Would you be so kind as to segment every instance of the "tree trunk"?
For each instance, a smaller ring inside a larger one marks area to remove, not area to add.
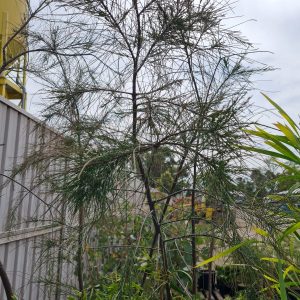
[[[208,300],[211,300],[212,298],[212,278],[213,280],[212,271],[212,261],[208,266],[209,275],[208,280]],[[214,248],[214,244],[215,240],[213,236],[211,239],[209,253],[209,257],[211,257],[213,256]]]
[[[13,300],[13,296],[14,296],[11,284],[6,272],[4,269],[2,262],[0,260],[0,277],[2,281],[5,292],[8,300]]]
[[[191,226],[192,238],[191,236],[192,256],[192,294],[195,295],[197,294],[197,274],[196,269],[195,267],[197,262],[196,251],[196,247],[195,226],[195,192],[196,186],[197,166],[197,153],[195,156],[193,174],[193,187],[191,201],[191,215],[192,219]]]
[[[77,271],[78,277],[78,281],[79,291],[82,292],[84,288],[83,277],[83,268],[82,264],[83,248],[83,236],[84,216],[84,212],[82,206],[79,210],[79,221],[78,240],[78,245],[77,262],[77,266],[78,270]]]

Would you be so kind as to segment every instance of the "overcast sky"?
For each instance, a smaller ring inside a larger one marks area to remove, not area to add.
[[[240,0],[235,6],[235,13],[244,17],[244,19],[255,19],[255,21],[250,21],[240,26],[241,32],[261,49],[270,51],[274,54],[266,53],[257,56],[258,60],[278,68],[278,70],[265,74],[259,79],[263,80],[256,83],[258,89],[267,93],[275,100],[289,113],[294,117],[298,118],[300,107],[300,31],[300,0]],[[258,105],[270,107],[262,97],[257,93],[253,93],[253,101]]]
[[[300,102],[299,98],[300,92],[300,13],[300,0],[239,0],[235,5],[235,14],[243,18],[237,19],[236,23],[246,20],[253,20],[243,24],[238,27],[247,38],[262,50],[269,51],[273,53],[262,53],[256,56],[257,60],[268,64],[279,69],[259,77],[255,84],[258,90],[252,93],[253,97],[252,99],[255,104],[265,107],[270,107],[258,91],[262,91],[267,93],[294,117],[298,117],[298,113],[300,110]],[[30,100],[29,107],[29,111],[37,115],[38,96],[33,97],[32,93],[35,91],[35,86],[30,83],[28,87]],[[274,116],[270,117],[269,121],[273,121]],[[31,1],[36,3],[36,0]]]

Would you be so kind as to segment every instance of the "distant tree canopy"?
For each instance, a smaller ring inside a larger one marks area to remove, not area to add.
[[[249,176],[243,177],[238,177],[236,181],[237,181],[237,189],[245,193],[246,196],[250,197],[254,197],[261,199],[272,193],[278,193],[283,191],[287,191],[292,185],[296,183],[296,180],[292,179],[288,180],[280,180],[280,176],[284,175],[288,175],[287,171],[280,171],[276,172],[273,170],[261,168],[256,168],[251,170]]]

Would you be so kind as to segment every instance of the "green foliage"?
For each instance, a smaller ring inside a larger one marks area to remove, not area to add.
[[[158,186],[161,192],[162,191],[170,191],[172,186],[173,181],[174,179],[170,171],[171,170],[166,170],[165,172],[161,174],[157,181]]]
[[[149,171],[148,175],[149,177],[151,186],[158,189],[162,192],[167,192],[171,189],[172,183],[174,179],[178,163],[176,159],[176,155],[172,152],[171,148],[163,147],[162,148],[156,149],[151,153],[147,153],[144,158],[146,167]],[[186,169],[181,170],[181,175],[178,181],[174,192],[179,191],[184,188],[188,187],[188,181],[187,176],[188,174]]]
[[[82,292],[75,291],[73,296],[69,296],[67,300],[101,300],[105,299],[110,300],[119,299],[144,300],[149,298],[143,296],[141,287],[139,283],[133,281],[122,286],[122,292],[120,288],[122,284],[122,274],[116,273],[118,272],[114,272],[104,276],[99,282],[99,284],[87,289]]]
[[[234,167],[225,161],[220,161],[213,159],[211,160],[209,168],[208,168],[198,175],[198,179],[197,180],[200,187],[205,191],[206,205],[208,207],[216,207],[221,205],[225,207],[233,202],[233,193],[236,189],[236,186],[232,179],[232,176],[234,172]]]
[[[285,190],[284,187],[278,187],[278,183],[273,180],[278,176],[270,170],[264,170],[258,168],[251,170],[249,177],[250,178],[240,177],[237,178],[237,189],[243,192],[249,197],[254,197],[262,199],[271,193],[274,193],[281,190]]]
[[[101,149],[96,151],[91,150],[82,157],[78,157],[75,161],[75,170],[71,167],[71,171],[66,174],[61,187],[62,193],[74,208],[76,210],[83,206],[88,206],[93,203],[105,210],[108,201],[107,196],[110,192],[112,192],[116,183],[117,179],[120,179],[121,170],[124,169],[126,161],[131,153],[130,146],[122,144],[115,148]],[[69,162],[72,166],[73,162]]]
[[[274,183],[276,175],[259,171],[252,172],[253,185],[241,182],[253,195],[262,201],[266,198],[287,203],[288,211],[283,210],[279,212],[282,216],[288,218],[290,224],[276,228],[269,228],[268,231],[256,227],[255,232],[260,238],[245,240],[201,262],[197,267],[201,267],[218,259],[233,254],[239,250],[246,249],[251,244],[252,249],[256,248],[257,253],[261,258],[261,266],[253,265],[252,267],[257,270],[258,275],[262,276],[261,289],[260,293],[269,299],[276,296],[271,296],[272,290],[276,291],[281,300],[287,300],[290,294],[299,299],[299,293],[300,281],[298,276],[300,264],[300,252],[295,249],[295,244],[299,246],[300,237],[298,233],[300,226],[300,209],[294,200],[299,198],[293,192],[298,188],[300,157],[300,128],[277,104],[264,94],[267,99],[277,110],[284,119],[285,123],[276,123],[273,129],[277,134],[271,133],[258,127],[254,130],[246,130],[250,134],[256,136],[264,140],[265,144],[269,146],[273,150],[267,150],[262,148],[250,147],[241,147],[247,150],[267,155],[274,159],[274,162],[284,169],[285,173],[280,176],[280,181],[291,184],[289,187],[290,193],[276,196],[276,185],[269,190],[265,188],[262,193],[255,192],[255,190],[264,186],[258,183],[271,179]],[[240,294],[241,299],[248,299],[247,293]],[[273,206],[270,202],[269,206],[270,212]],[[248,261],[249,267],[251,267],[251,261]],[[270,191],[274,195],[269,195]]]
[[[245,149],[267,155],[273,158],[280,158],[286,161],[289,161],[298,165],[300,164],[300,129],[298,125],[290,118],[286,112],[282,109],[272,100],[268,96],[264,95],[269,102],[274,106],[288,124],[284,123],[277,122],[273,130],[279,133],[277,134],[270,133],[259,127],[256,127],[256,130],[246,130],[250,134],[256,136],[262,139],[264,143],[271,147],[271,151],[256,147],[242,147]],[[293,171],[294,175],[299,175],[299,171],[295,168],[289,167],[284,163],[279,164],[284,167],[289,171]]]
[[[241,285],[245,286],[248,282],[246,279],[249,277],[247,273],[249,272],[247,272],[249,268],[247,265],[237,264],[229,264],[225,265],[219,266],[217,264],[216,268],[217,276],[218,283],[220,283],[229,287],[234,291],[238,290],[239,285]]]
[[[290,201],[290,198],[294,196],[298,199],[297,195],[293,195],[295,188],[299,184],[295,184],[289,187],[290,191],[286,196],[276,197],[272,198],[281,201],[287,201],[290,212],[289,216],[290,226],[281,228],[277,234],[270,234],[263,235],[263,242],[265,245],[265,249],[271,249],[275,257],[266,257],[261,259],[270,262],[269,269],[262,270],[266,279],[272,284],[268,287],[275,289],[278,293],[281,300],[287,300],[289,294],[299,297],[298,293],[298,289],[300,285],[300,281],[298,276],[299,262],[299,252],[294,252],[294,248],[289,245],[299,244],[299,235],[297,231],[300,227],[299,223],[300,217],[299,208]],[[276,134],[270,133],[257,126],[255,130],[246,130],[250,134],[259,137],[272,149],[271,151],[256,147],[242,147],[246,150],[264,154],[274,159],[275,163],[286,170],[287,174],[280,177],[282,181],[294,180],[297,182],[299,179],[300,151],[300,128],[282,108],[272,100],[268,96],[264,95],[267,100],[271,103],[283,118],[284,123],[276,122],[274,130]],[[270,276],[270,267],[274,268],[276,278]]]
[[[247,240],[240,243],[238,244],[225,250],[221,252],[220,252],[212,257],[203,261],[196,266],[196,268],[199,268],[210,263],[210,262],[214,262],[219,259],[225,256],[227,256],[231,254],[237,250],[242,247],[250,244],[256,242],[255,240]]]

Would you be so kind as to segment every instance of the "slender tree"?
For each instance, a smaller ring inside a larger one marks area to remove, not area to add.
[[[195,199],[196,179],[201,170],[214,166],[215,161],[223,161],[229,165],[239,160],[242,152],[235,145],[247,136],[239,130],[249,124],[248,96],[252,75],[267,70],[264,66],[255,67],[250,57],[257,50],[236,31],[226,27],[223,19],[232,11],[229,1],[189,1],[147,0],[143,1],[103,0],[60,0],[53,4],[57,8],[42,19],[50,28],[47,32],[31,31],[31,36],[39,43],[44,43],[45,48],[36,48],[30,69],[44,88],[45,107],[43,111],[44,120],[64,135],[44,144],[30,156],[20,169],[39,164],[40,174],[37,182],[51,182],[52,191],[58,193],[71,211],[79,216],[77,247],[77,270],[79,289],[84,290],[83,271],[83,247],[86,237],[84,224],[91,224],[91,219],[100,218],[116,204],[121,181],[128,175],[132,181],[139,179],[143,184],[142,190],[152,222],[153,235],[148,256],[152,258],[157,245],[159,249],[158,262],[165,299],[172,299],[170,257],[167,240],[172,239],[166,225],[172,200],[178,191],[178,184],[187,173],[193,176],[192,184],[192,214],[188,220],[192,222],[191,231],[184,236],[191,239],[193,246],[193,267],[196,263],[195,216]],[[160,199],[153,198],[152,188],[154,180],[155,156],[162,149],[167,149],[173,158],[170,185],[163,191],[167,194]],[[45,172],[51,161],[64,161],[66,168],[45,176]],[[194,269],[190,266],[193,277],[193,293],[196,294],[196,278]],[[140,278],[143,286],[149,273],[147,269]],[[129,188],[124,185],[120,189]]]

